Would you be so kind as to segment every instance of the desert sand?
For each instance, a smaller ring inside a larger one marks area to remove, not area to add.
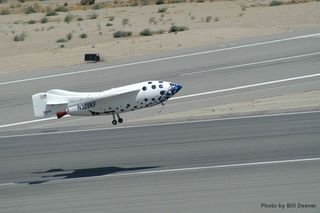
[[[38,13],[25,14],[17,9],[16,1],[10,1],[0,4],[0,11],[10,8],[10,14],[0,16],[0,73],[25,72],[31,70],[44,70],[48,68],[60,67],[84,63],[83,58],[84,53],[91,52],[99,52],[103,61],[111,61],[115,59],[184,48],[188,48],[210,44],[216,44],[225,43],[241,39],[286,32],[294,29],[320,26],[320,2],[311,2],[295,4],[286,4],[279,6],[270,6],[270,1],[258,0],[252,1],[248,0],[226,1],[206,1],[202,3],[184,3],[127,7],[113,7],[94,10],[90,7],[76,9],[66,12],[59,12],[54,16],[47,16],[48,22],[41,24],[41,19],[45,17],[46,13],[43,8],[48,7],[54,8],[58,5],[63,5],[64,1],[51,0],[35,2],[42,6]],[[124,38],[114,38],[113,33],[118,30],[131,31],[133,36]],[[188,30],[176,33],[167,33],[171,25],[186,26]],[[147,28],[153,31],[163,30],[163,34],[157,34],[150,36],[141,36],[140,32]],[[26,38],[22,41],[14,41],[14,36],[24,34]],[[33,5],[35,1],[28,1],[18,6],[22,8]],[[64,21],[65,17],[70,15],[73,19],[68,23]],[[167,8],[165,12],[159,12],[159,8]],[[79,38],[80,34],[86,34],[87,38]],[[72,38],[68,40],[66,35],[70,33]],[[57,42],[58,39],[64,39],[66,42]],[[68,1],[69,5],[78,1]]]

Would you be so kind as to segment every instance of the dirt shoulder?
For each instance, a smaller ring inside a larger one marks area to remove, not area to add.
[[[0,21],[0,39],[1,43],[0,54],[0,72],[5,73],[33,70],[41,70],[49,68],[68,66],[83,63],[83,54],[89,52],[98,52],[105,61],[111,61],[115,59],[152,53],[162,52],[179,48],[188,48],[210,44],[218,44],[246,38],[269,35],[286,32],[294,29],[320,26],[319,2],[312,2],[296,4],[289,4],[278,6],[271,6],[265,1],[224,1],[197,3],[187,3],[125,7],[104,8],[97,10],[74,10],[67,12],[59,12],[53,16],[46,16],[46,12],[26,14],[14,14],[2,15]],[[113,34],[119,30],[128,31],[132,33],[131,37],[121,38],[114,38]],[[175,33],[167,33],[172,25],[188,27],[186,31]],[[156,33],[151,36],[141,36],[140,32],[147,28]],[[14,37],[24,35],[24,41],[14,41]],[[70,23],[65,21],[67,15],[71,17]],[[54,5],[55,1],[44,1],[48,4]],[[164,12],[160,12],[161,8],[166,8]],[[47,17],[47,21],[42,20]]]

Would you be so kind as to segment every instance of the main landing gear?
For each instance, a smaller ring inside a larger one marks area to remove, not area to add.
[[[113,125],[117,125],[118,122],[121,123],[123,123],[123,119],[120,117],[118,113],[116,115],[117,115],[118,121],[116,119],[115,118],[115,114],[113,114],[113,119],[112,123]]]

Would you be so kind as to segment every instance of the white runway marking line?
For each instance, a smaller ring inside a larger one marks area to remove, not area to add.
[[[182,121],[167,123],[145,124],[132,126],[114,127],[99,128],[93,129],[71,130],[62,131],[54,132],[48,132],[34,133],[24,134],[14,135],[0,136],[0,139],[11,138],[19,137],[34,136],[52,135],[61,134],[73,133],[86,132],[96,131],[115,130],[134,128],[149,127],[168,125],[186,124],[195,123],[205,122],[222,121],[235,120],[244,119],[259,118],[272,117],[281,116],[311,114],[316,113],[320,113],[320,111],[306,111],[304,112],[295,112],[283,113],[271,114],[259,115],[243,116],[224,118],[220,118],[208,119],[200,120]]]
[[[94,72],[104,70],[123,67],[129,66],[149,63],[180,58],[193,56],[212,53],[225,51],[237,49],[250,47],[263,45],[277,43],[281,42],[308,38],[320,36],[320,33],[314,33],[316,34],[311,34],[280,39],[249,44],[242,45],[238,46],[224,48],[212,50],[198,52],[173,56],[147,60],[143,61],[129,63],[123,64],[104,67],[85,70],[71,72],[58,74],[49,75],[30,78],[23,79],[4,82],[0,82],[0,86],[5,85],[24,82],[44,79],[72,75],[84,73]]]
[[[297,163],[302,162],[309,162],[320,161],[320,158],[306,158],[302,159],[291,159],[287,160],[267,161],[255,162],[232,164],[227,164],[210,166],[181,168],[171,169],[156,170],[146,171],[133,172],[114,174],[104,175],[92,177],[86,177],[70,179],[49,180],[50,183],[58,183],[64,181],[69,181],[67,182],[86,180],[97,179],[106,178],[132,176],[144,175],[161,174],[171,173],[186,172],[205,170],[223,169],[230,168],[237,168],[255,166],[263,166],[281,164]],[[18,185],[18,183],[2,183],[0,186],[3,186]]]
[[[216,71],[231,69],[244,67],[256,65],[269,63],[283,61],[293,59],[301,58],[310,56],[319,55],[320,53],[320,52],[316,52],[312,53],[293,56],[286,57],[261,61],[249,63],[236,65],[223,67],[211,69],[209,70],[205,70],[193,72],[182,74],[179,75],[181,76],[185,76],[198,74],[211,72]]]
[[[3,128],[8,127],[21,125],[26,124],[41,122],[51,120],[58,119],[55,117],[49,117],[51,118],[38,119],[29,121],[25,121],[16,123],[1,125],[0,128]]]
[[[236,87],[225,89],[218,90],[205,92],[201,93],[192,94],[183,96],[174,97],[169,100],[175,100],[200,96],[220,93],[232,91],[244,89],[256,87],[263,86],[280,83],[298,80],[310,78],[319,77],[320,75],[320,73],[315,73],[317,74],[312,74],[308,75],[295,77],[284,79],[276,80],[272,81],[264,82],[248,85],[247,85]]]
[[[148,171],[144,171],[128,173],[105,175],[102,177],[115,177],[124,176],[135,175],[154,174],[165,173],[184,172],[191,171],[204,170],[217,169],[230,168],[234,168],[252,166],[257,166],[270,165],[279,164],[292,163],[305,162],[320,161],[320,158],[305,158],[303,159],[296,159],[286,160],[268,161],[256,162],[246,163],[232,164],[218,165],[212,166],[194,167],[184,168],[170,169],[160,170]]]

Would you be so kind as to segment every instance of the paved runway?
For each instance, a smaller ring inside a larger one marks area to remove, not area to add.
[[[312,113],[192,122],[97,130],[77,131],[100,127],[108,127],[111,119],[107,117],[91,118],[69,118],[56,121],[48,121],[4,128],[0,128],[0,212],[193,212],[283,212],[281,208],[265,207],[261,205],[300,203],[311,205],[307,208],[294,207],[285,210],[292,212],[320,212],[319,162],[320,154],[320,113]],[[14,80],[39,76],[36,72],[17,74],[2,74],[0,84],[0,125],[33,120],[31,100],[30,96],[34,93],[54,88],[81,91],[95,91],[151,79],[161,79],[180,83],[184,86],[180,96],[313,74],[319,73],[320,44],[317,36],[288,40],[288,35],[281,35],[277,37],[252,41],[258,43],[265,40],[285,39],[280,42],[249,46],[245,43],[237,43],[246,47],[170,59],[137,64],[132,61],[132,65],[86,73],[14,83],[1,84]],[[188,98],[171,101],[165,109],[164,113],[174,112],[218,104],[229,103],[320,88],[320,76],[293,81],[211,95]],[[81,65],[69,68],[44,71],[42,75],[48,75],[95,68],[96,65]],[[124,116],[127,120],[156,114],[159,108],[153,108],[128,114]],[[202,53],[208,48],[194,50]],[[66,129],[76,132],[62,133]],[[109,64],[97,64],[102,67]],[[141,61],[150,59],[140,58]]]
[[[127,66],[71,75],[10,84],[0,85],[1,92],[0,97],[1,102],[0,109],[1,120],[0,125],[25,121],[34,120],[31,99],[31,95],[38,92],[56,88],[79,91],[100,91],[114,87],[151,79],[161,79],[181,83],[184,89],[179,92],[180,96],[264,82],[318,73],[320,64],[320,47],[319,38],[315,36],[279,42],[213,52],[208,53],[145,63],[134,63]],[[214,95],[198,97],[173,101],[164,109],[162,113],[167,113],[196,108],[250,100],[254,98],[259,98],[304,91],[315,89],[319,89],[320,77],[305,79],[223,93]],[[76,129],[80,126],[103,124],[110,125],[111,117],[101,117],[96,119],[72,118],[73,122],[68,119],[59,120],[58,125],[52,120],[44,127],[49,128],[51,123],[58,128],[66,121],[68,126]],[[42,75],[49,75],[79,70],[85,70],[89,68],[96,68],[97,65],[84,65],[41,73],[30,72],[28,76],[24,74],[18,75],[1,75],[1,81],[5,82],[16,79],[22,79]],[[125,120],[131,120],[152,115],[158,114],[160,107],[153,108],[124,115]],[[227,67],[277,59],[289,58],[282,60],[230,69],[223,69]],[[218,70],[190,75],[185,74],[210,70],[222,67],[222,71]],[[274,40],[287,38],[283,35],[268,40]],[[41,122],[40,126],[32,124],[28,128],[43,127]],[[202,52],[208,49],[198,49],[194,52]],[[101,67],[114,65],[104,64],[97,64]],[[318,54],[302,57],[303,55],[317,53]],[[149,59],[139,59],[144,61]],[[2,127],[0,131],[5,131]]]
[[[211,212],[216,210],[220,212],[256,212],[261,210],[260,203],[291,203],[289,202],[316,204],[316,208],[306,210],[294,209],[294,212],[319,212],[320,204],[319,172],[320,166],[320,112],[300,115],[287,115],[271,117],[199,122],[165,125],[73,133],[50,134],[34,136],[1,138],[0,149],[1,162],[0,169],[0,212],[68,212],[72,211],[87,212],[104,212],[108,209],[112,212],[178,212]],[[251,163],[319,158],[315,161],[290,162],[261,165],[250,165]],[[249,163],[249,165],[221,168],[202,169],[200,167],[238,164]],[[267,209],[267,212],[280,212],[281,210]],[[183,170],[183,168],[199,168],[194,170]],[[151,173],[144,174],[145,170]]]

